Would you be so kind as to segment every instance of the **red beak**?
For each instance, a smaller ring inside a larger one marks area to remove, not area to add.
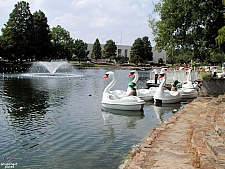
[[[103,78],[108,78],[108,76],[106,75],[104,75]]]
[[[130,73],[128,76],[130,76],[128,77],[132,76],[134,75]]]
[[[159,78],[162,78],[163,76],[161,74],[157,77]]]

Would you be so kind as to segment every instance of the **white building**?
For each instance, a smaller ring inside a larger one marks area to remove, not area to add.
[[[131,46],[123,45],[117,45],[117,56],[124,56],[130,58],[130,56]],[[150,61],[150,63],[158,63],[158,59],[161,58],[163,59],[164,63],[166,63],[166,51],[162,50],[160,53],[156,50],[153,50],[153,61]],[[93,50],[93,44],[88,44],[88,49],[89,53],[88,58],[91,58],[92,48]],[[101,44],[102,51],[104,48],[104,44]]]

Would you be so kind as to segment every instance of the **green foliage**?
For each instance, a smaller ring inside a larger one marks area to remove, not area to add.
[[[34,12],[33,16],[34,24],[34,51],[35,59],[38,60],[42,60],[45,58],[49,58],[52,52],[52,47],[50,30],[49,26],[47,22],[47,18],[43,12],[39,10],[39,11]]]
[[[144,47],[143,51],[144,49],[144,54],[142,59],[144,62],[145,64],[146,62],[147,61],[152,61],[153,59],[153,55],[152,48],[149,38],[146,36],[145,35],[142,39]]]
[[[130,62],[137,64],[147,63],[147,61],[152,61],[153,59],[153,54],[151,44],[147,36],[142,37],[144,38],[137,38],[134,42],[131,48],[130,55]]]
[[[2,50],[1,53],[5,58],[11,61],[15,61],[19,59],[20,61],[30,59],[41,60],[44,58],[48,58],[51,53],[51,39],[49,26],[47,23],[47,19],[42,11],[37,11],[32,15],[29,8],[29,4],[25,1],[21,1],[16,4],[11,14],[10,12],[9,18],[5,26],[2,30],[1,45]]]
[[[134,42],[131,48],[130,55],[130,62],[134,63],[138,65],[140,63],[142,63],[142,57],[144,54],[144,44],[141,38],[137,38]]]
[[[45,15],[41,10],[37,11],[32,15],[29,8],[29,3],[22,1],[15,4],[13,11],[10,13],[9,18],[3,29],[2,27],[2,36],[0,36],[0,56],[3,56],[5,60],[13,61],[14,62],[20,60],[20,61],[30,59],[40,60],[63,59],[71,60],[73,53],[78,60],[86,59],[88,53],[87,48],[87,44],[80,40],[75,41],[70,37],[70,33],[60,26],[53,27],[52,30],[50,30],[47,19]],[[97,53],[97,57],[99,57],[99,53]]]
[[[34,48],[33,41],[34,34],[33,29],[33,17],[30,11],[29,5],[30,4],[24,1],[22,1],[17,3],[14,7],[13,11],[10,13],[9,18],[6,24],[5,23],[5,28],[2,29],[2,45],[4,50],[7,54],[4,59],[14,60],[19,59],[22,63],[22,60],[26,59],[33,55],[33,46]]]
[[[224,44],[225,46],[225,26],[222,27],[222,28],[218,30],[218,35],[215,40],[216,40],[217,44],[221,47],[221,45],[223,45],[223,49],[221,50],[225,51]],[[222,0],[223,5],[225,5],[225,0]]]
[[[222,52],[221,48],[216,48],[218,49],[213,49],[215,50],[211,51],[210,55],[211,57],[210,58],[210,62],[213,63],[218,63],[216,64],[221,63],[225,61],[225,55],[223,51]]]
[[[155,5],[155,11],[160,15],[160,20],[156,20],[151,18],[149,20],[149,25],[152,29],[155,36],[156,49],[161,50],[163,49],[170,53],[169,57],[174,57],[172,53],[176,50],[181,48],[184,53],[191,51],[193,59],[199,59],[203,62],[210,57],[210,50],[214,49],[216,46],[215,38],[217,37],[217,32],[224,24],[225,19],[223,16],[223,8],[222,1],[214,0],[207,0],[203,2],[199,0],[195,1],[179,0],[177,1],[171,0],[161,1]],[[172,58],[171,61],[175,60]]]
[[[225,43],[225,26],[223,27],[222,28],[218,30],[218,36],[216,37],[216,41],[219,46],[220,46],[220,45]]]
[[[116,58],[117,47],[114,41],[112,40],[108,40],[104,46],[103,54],[102,58],[104,59],[108,59],[112,60]]]
[[[91,57],[92,58],[96,60],[97,62],[97,59],[101,59],[102,57],[102,51],[100,41],[99,43],[98,37],[94,43],[92,52]]]
[[[56,59],[63,59],[68,58],[66,59],[71,60],[73,54],[74,40],[70,37],[70,33],[64,29],[64,28],[59,25],[56,25],[58,26],[52,28],[51,33],[52,42],[53,48],[53,58]]]
[[[202,80],[203,79],[211,77],[211,74],[208,72],[200,72],[200,76]]]
[[[79,39],[77,39],[76,41],[75,39],[74,46],[74,53],[73,53],[75,57],[76,58],[80,61],[79,62],[82,60],[88,59],[87,58],[88,53],[89,55],[89,51],[87,50],[88,44]]]
[[[129,59],[128,57],[122,56],[117,56],[115,60],[116,60],[116,63],[123,64],[123,63],[127,63]]]
[[[197,62],[190,62],[191,67],[197,67],[201,66],[201,63]]]

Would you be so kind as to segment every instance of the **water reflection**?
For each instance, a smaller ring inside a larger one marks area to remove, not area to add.
[[[113,120],[113,118],[120,118],[124,116],[125,119],[126,117],[126,127],[129,129],[135,129],[135,128],[137,124],[137,120],[140,120],[144,118],[144,112],[142,111],[132,111],[116,110],[104,108],[102,108],[102,115],[104,122],[105,125],[109,125],[111,120]]]
[[[164,115],[165,117],[168,113],[169,114],[168,117],[174,114],[179,111],[179,110],[183,108],[183,106],[187,104],[193,100],[194,99],[182,99],[182,102],[175,104],[161,104],[160,106],[158,105],[154,105],[154,111],[160,123],[162,123],[164,120]]]
[[[160,124],[161,123],[164,121],[163,116],[164,115],[170,113],[174,114],[175,113],[179,110],[180,106],[181,105],[177,105],[177,106],[176,108],[173,104],[173,106],[169,106],[169,103],[166,107],[165,105],[163,106],[155,106],[154,104],[154,110],[158,120],[159,120]]]
[[[106,169],[117,168],[123,159],[124,154],[128,153],[132,145],[137,143],[150,131],[159,123],[154,111],[154,106],[152,102],[146,103],[144,107],[144,111],[131,112],[114,110],[101,110],[101,105],[102,93],[104,89],[108,84],[102,77],[108,69],[76,69],[77,74],[85,75],[81,78],[14,78],[0,78],[0,99],[1,103],[0,120],[0,132],[1,136],[0,145],[0,163],[3,162],[3,156],[11,153],[14,158],[12,162],[17,162],[20,168],[73,168],[86,169],[91,168]],[[133,79],[127,77],[130,70],[113,70],[118,76],[118,80],[115,89],[127,90],[127,84]],[[140,77],[138,84],[139,88],[145,88],[145,83],[149,75],[149,71],[139,71]],[[161,119],[163,120],[170,117],[172,114],[161,110]]]

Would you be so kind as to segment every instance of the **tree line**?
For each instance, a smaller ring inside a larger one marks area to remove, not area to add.
[[[160,0],[154,7],[155,12],[161,17],[158,20],[152,17],[149,18],[149,24],[154,34],[154,40],[156,44],[155,48],[160,51],[161,50],[166,50],[167,54],[167,63],[189,62],[192,60],[199,63],[204,64],[217,64],[225,61],[225,20],[224,15],[225,9],[224,7],[225,1],[219,0],[194,0],[196,1],[188,0],[176,0],[178,1],[170,0]]]
[[[11,62],[16,62],[21,63],[28,60],[32,61],[36,61],[57,59],[76,60],[80,61],[85,60],[90,59],[87,57],[90,51],[88,51],[88,44],[80,39],[74,39],[70,36],[70,32],[69,32],[59,25],[50,29],[47,18],[44,13],[40,10],[36,11],[32,14],[30,10],[29,3],[24,1],[21,1],[14,5],[14,9],[9,15],[9,19],[1,30],[2,34],[0,37],[0,57]],[[99,59],[105,59],[114,60],[122,62],[127,62],[128,60],[133,63],[140,64],[145,63],[153,60],[153,56],[152,49],[150,41],[146,35],[142,38],[137,38],[134,42],[131,48],[130,58],[123,56],[117,56],[117,48],[116,43],[112,40],[107,40],[102,50],[98,37],[94,42],[93,49],[91,54],[91,58],[96,60]]]

